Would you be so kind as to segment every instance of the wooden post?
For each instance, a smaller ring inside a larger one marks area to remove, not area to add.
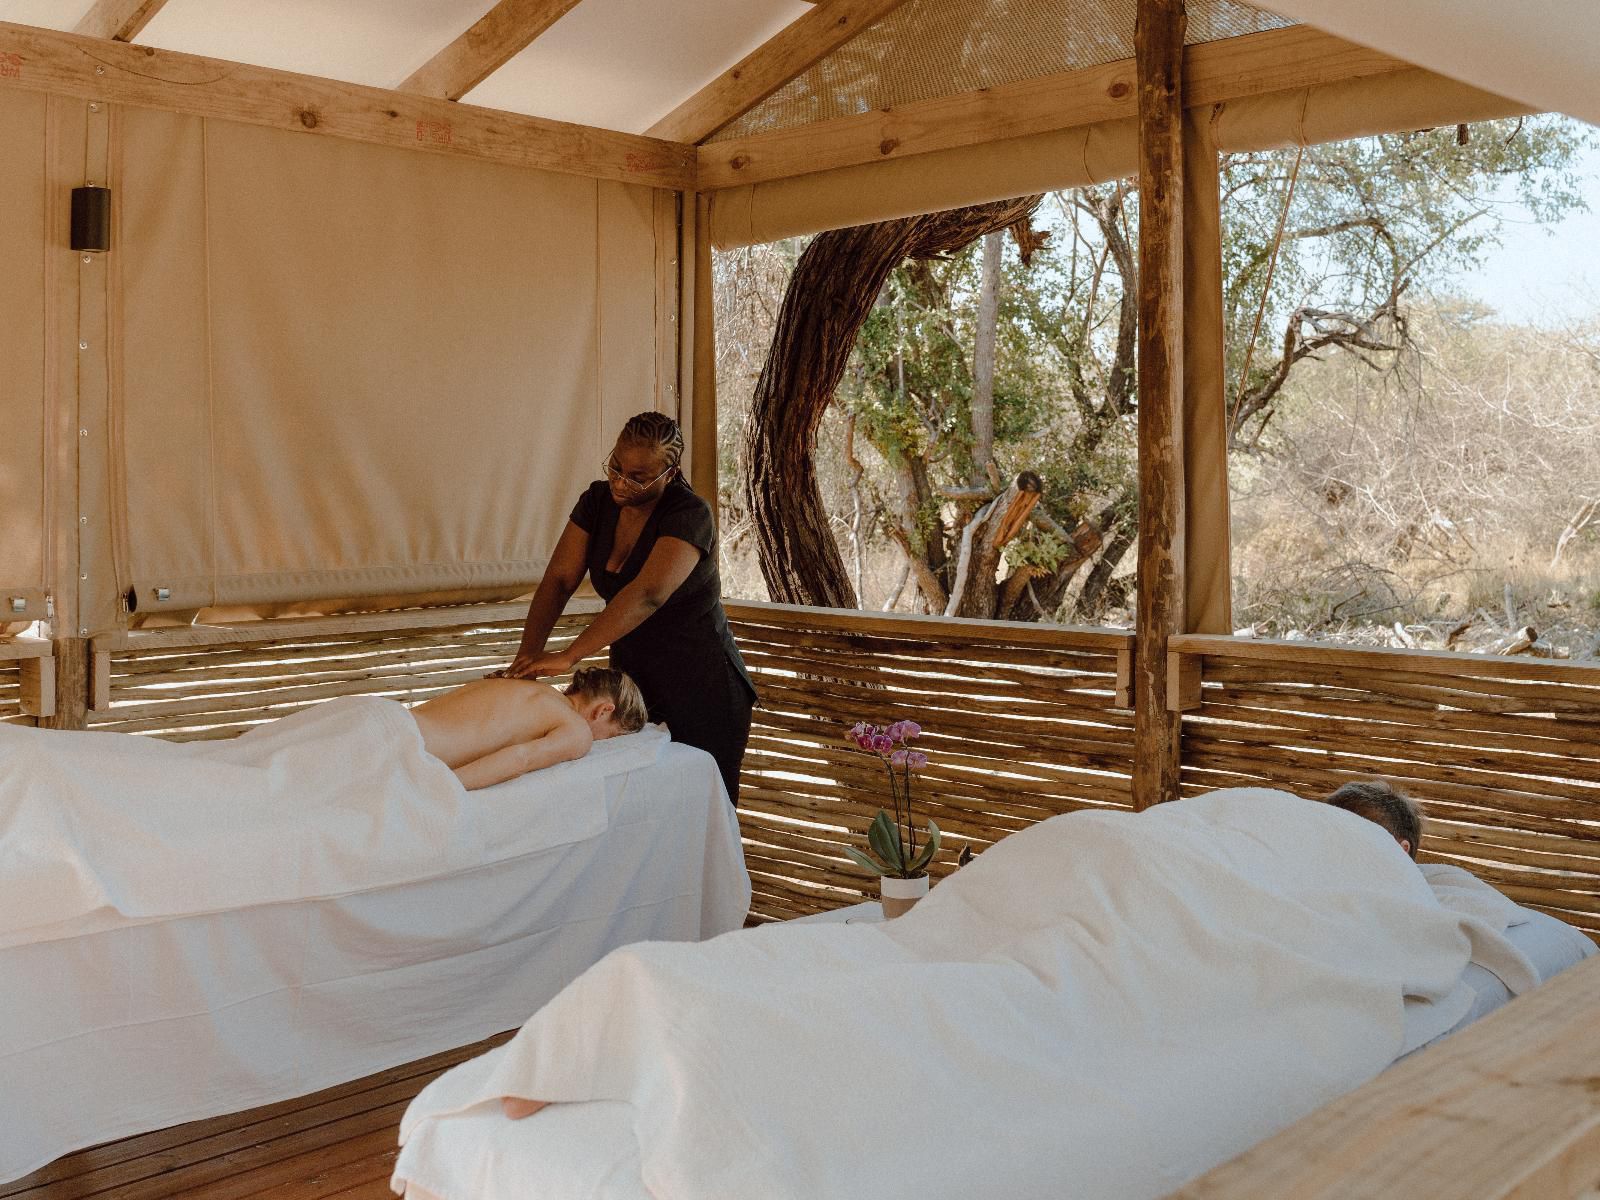
[[[1138,589],[1134,678],[1135,721],[1134,802],[1136,809],[1178,798],[1181,714],[1167,707],[1168,637],[1182,631],[1184,596],[1184,502],[1182,417],[1183,181],[1183,100],[1181,84],[1185,28],[1184,0],[1138,0],[1135,35],[1135,58],[1138,86],[1140,170],[1138,420],[1139,485]]]
[[[89,652],[87,639],[71,637],[53,639],[52,647],[55,669],[55,705],[53,715],[40,717],[39,724],[41,728],[81,730],[86,728],[89,703]]]

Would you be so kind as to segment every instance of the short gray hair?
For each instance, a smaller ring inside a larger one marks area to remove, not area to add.
[[[1414,799],[1388,782],[1380,779],[1347,782],[1327,796],[1325,802],[1365,818],[1388,830],[1397,840],[1408,842],[1412,859],[1417,857],[1425,822],[1420,808]]]

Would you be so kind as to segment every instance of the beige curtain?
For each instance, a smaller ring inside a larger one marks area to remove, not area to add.
[[[0,630],[43,618],[50,584],[48,554],[51,509],[48,491],[47,458],[51,451],[46,322],[50,257],[65,250],[65,230],[51,230],[50,178],[46,96],[12,92],[0,97],[0,144],[5,150],[5,168],[0,171],[0,318],[0,514]]]
[[[117,141],[119,236],[112,299],[116,346],[112,365],[120,573],[139,611],[430,592],[513,589],[537,579],[573,505],[626,417],[671,393],[661,379],[654,195],[648,189],[145,110],[126,110]]]

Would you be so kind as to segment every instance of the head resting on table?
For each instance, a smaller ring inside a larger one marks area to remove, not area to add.
[[[1386,829],[1412,858],[1416,859],[1424,826],[1424,819],[1418,804],[1407,794],[1386,781],[1375,779],[1346,783],[1327,796],[1325,802],[1367,819]]]
[[[639,731],[647,720],[647,708],[637,684],[626,674],[613,668],[591,667],[578,667],[564,693],[577,711],[584,716],[596,739]]]

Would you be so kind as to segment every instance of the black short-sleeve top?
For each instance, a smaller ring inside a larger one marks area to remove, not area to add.
[[[754,696],[754,689],[732,636],[722,607],[716,524],[708,504],[677,477],[667,485],[626,561],[618,572],[607,571],[620,511],[605,481],[596,481],[583,493],[569,518],[589,535],[587,565],[594,588],[607,603],[636,577],[660,537],[675,537],[699,549],[700,561],[667,600],[642,623],[611,646],[614,666],[634,676],[649,698],[653,685],[677,688],[691,686],[702,670],[724,670],[723,661],[729,662]]]

